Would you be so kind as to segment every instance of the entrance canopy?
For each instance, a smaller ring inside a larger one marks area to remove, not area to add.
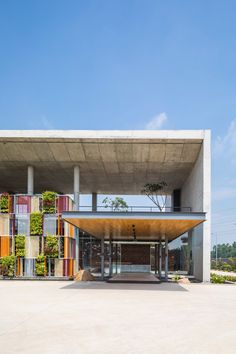
[[[79,228],[83,231],[99,239],[103,238],[108,241],[110,238],[114,241],[152,241],[163,240],[166,238],[170,241],[185,233],[206,220],[206,215],[202,212],[197,213],[165,212],[76,212],[65,212],[61,215],[63,219],[73,225]]]

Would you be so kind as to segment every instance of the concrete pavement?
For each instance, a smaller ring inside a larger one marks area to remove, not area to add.
[[[72,282],[14,281],[0,281],[0,353],[50,354],[55,353],[85,354],[90,353],[102,354],[125,353],[139,354],[148,353],[189,353],[193,354],[204,353],[236,353],[236,289],[235,285],[201,284],[180,285],[172,283],[152,284],[110,284],[99,282],[76,283]]]

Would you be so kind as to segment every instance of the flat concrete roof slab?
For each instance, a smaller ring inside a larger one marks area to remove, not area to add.
[[[139,194],[145,183],[151,183],[162,180],[166,181],[170,192],[174,189],[181,188],[193,168],[201,148],[205,135],[205,130],[195,131],[0,131],[0,192],[7,191],[22,193],[26,192],[27,165],[35,166],[35,192],[40,193],[46,189],[52,189],[64,193],[73,193],[73,167],[78,164],[80,168],[80,193],[89,193],[96,192],[102,194]]]

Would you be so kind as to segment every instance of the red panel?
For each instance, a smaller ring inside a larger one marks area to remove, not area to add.
[[[30,213],[31,211],[31,197],[29,196],[17,196],[16,203],[16,212],[19,213]]]
[[[67,196],[59,196],[57,200],[57,211],[58,213],[62,213],[64,211],[68,211],[69,207],[69,197]]]

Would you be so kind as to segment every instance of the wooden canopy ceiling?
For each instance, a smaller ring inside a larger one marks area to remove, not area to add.
[[[133,215],[109,215],[105,215],[107,213],[102,213],[103,215],[96,215],[97,213],[88,213],[88,215],[81,215],[77,211],[78,217],[73,213],[68,212],[63,215],[64,220],[72,224],[87,233],[92,235],[97,238],[101,239],[103,236],[106,241],[110,239],[120,241],[128,241],[132,240],[143,241],[149,241],[164,240],[166,236],[170,241],[183,234],[201,223],[205,221],[205,213],[192,213],[186,214],[178,213],[154,213],[147,213],[145,217]]]

